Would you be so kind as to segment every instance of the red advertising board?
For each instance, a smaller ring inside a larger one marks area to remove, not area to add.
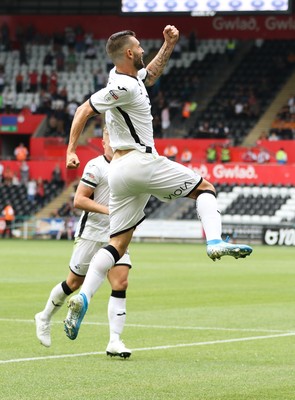
[[[295,15],[250,15],[219,15],[212,17],[195,17],[176,15],[169,15],[169,23],[177,26],[183,35],[188,35],[192,32],[196,32],[198,39],[223,38],[233,38],[245,40],[254,39],[270,39],[274,38],[281,39],[294,39],[295,31]],[[24,27],[32,24],[39,33],[51,35],[55,26],[62,33],[67,26],[74,27],[80,25],[87,32],[92,32],[96,38],[104,39],[110,36],[114,31],[118,31],[126,29],[132,29],[142,38],[158,38],[162,37],[163,26],[167,25],[167,16],[135,16],[85,15],[81,16],[77,15],[68,16],[56,15],[48,15],[42,18],[37,15],[4,15],[0,17],[0,25],[4,22],[8,23],[12,32],[16,32],[19,26]]]
[[[233,183],[249,185],[270,184],[295,185],[295,165],[278,165],[274,164],[270,165],[266,165],[238,163],[220,164],[221,163],[213,164],[207,164],[191,164],[190,167],[204,178],[212,182],[225,183]]]

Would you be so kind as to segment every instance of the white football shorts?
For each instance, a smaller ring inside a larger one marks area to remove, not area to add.
[[[104,242],[99,242],[88,240],[79,237],[75,239],[74,246],[69,266],[71,271],[75,274],[79,276],[86,276],[89,266],[91,260],[94,254],[101,248],[108,244]],[[128,250],[116,264],[117,265],[127,265],[131,269],[131,263],[130,256]]]
[[[111,237],[135,227],[145,218],[144,209],[151,195],[164,202],[169,202],[178,198],[186,197],[201,183],[202,178],[192,170],[165,157],[150,153],[144,153],[134,150],[125,155],[112,161],[110,164],[109,174],[110,198],[109,206],[110,214],[110,225]]]

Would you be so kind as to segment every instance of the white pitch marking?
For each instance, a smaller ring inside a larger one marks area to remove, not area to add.
[[[241,342],[258,340],[271,339],[281,337],[295,336],[295,332],[286,333],[273,335],[255,336],[249,337],[220,340],[203,342],[187,343],[172,345],[157,346],[153,347],[141,348],[133,349],[134,352],[139,351],[145,351],[164,350],[168,349],[189,347],[202,346],[219,344],[228,343]],[[14,363],[34,361],[53,359],[58,359],[79,357],[97,355],[102,355],[106,352],[90,352],[88,353],[69,354],[50,356],[36,357],[15,359],[5,360],[0,360],[0,364]]]
[[[258,328],[233,328],[217,327],[179,326],[157,325],[133,324],[125,324],[125,327],[145,328],[145,329],[149,328],[154,329],[164,329],[187,330],[202,330],[223,331],[227,331],[248,332],[254,332],[277,333],[293,333],[293,330],[272,329]],[[34,320],[0,318],[0,322],[7,322],[28,323],[35,323]],[[83,321],[83,325],[106,326],[110,325],[106,322],[101,322],[103,323],[97,322]],[[58,324],[63,323],[60,321],[52,321],[52,324]]]

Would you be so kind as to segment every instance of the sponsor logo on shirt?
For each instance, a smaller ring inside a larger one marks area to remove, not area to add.
[[[113,99],[118,100],[119,96],[112,90],[111,90],[105,95],[104,100],[107,102],[111,102]]]
[[[112,97],[116,100],[118,99],[118,97],[114,91],[112,90],[109,91],[109,92]]]
[[[95,176],[91,173],[87,172],[86,175],[86,177],[93,179],[95,179]]]

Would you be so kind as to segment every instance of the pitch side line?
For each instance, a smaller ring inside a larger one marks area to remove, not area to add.
[[[272,329],[258,328],[235,328],[213,327],[207,327],[185,326],[179,326],[157,325],[133,324],[126,323],[124,327],[144,328],[145,329],[149,328],[154,329],[164,329],[187,330],[205,330],[220,331],[253,332],[278,333],[293,333],[293,330]],[[7,322],[28,323],[34,323],[34,320],[0,318],[0,322]],[[107,322],[103,323],[97,322],[91,322],[83,321],[83,325],[106,326],[110,325]],[[60,321],[52,321],[52,324],[58,324],[63,323]]]
[[[269,339],[284,337],[295,336],[295,332],[289,333],[279,334],[273,335],[269,335],[240,338],[229,339],[212,341],[203,342],[187,343],[172,345],[168,345],[133,349],[133,352],[140,351],[147,351],[164,350],[176,348],[193,347],[210,345],[239,342],[244,342],[249,341]],[[0,364],[17,363],[22,362],[37,361],[41,360],[58,359],[71,358],[105,354],[105,352],[90,352],[88,353],[68,354],[51,356],[35,357],[29,358],[25,358],[6,360],[0,360]]]

